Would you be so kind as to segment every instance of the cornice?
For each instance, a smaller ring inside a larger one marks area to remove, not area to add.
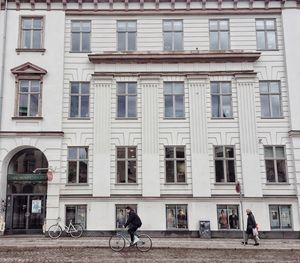
[[[135,63],[139,64],[158,63],[166,63],[170,64],[185,63],[208,63],[243,62],[254,62],[258,60],[261,54],[260,52],[227,51],[221,52],[208,52],[186,51],[181,52],[112,52],[106,53],[89,54],[88,57],[91,63],[98,64],[131,64]]]
[[[0,137],[17,137],[15,136],[22,137],[30,137],[34,136],[35,137],[39,136],[44,137],[62,137],[64,136],[64,132],[60,131],[0,131]]]

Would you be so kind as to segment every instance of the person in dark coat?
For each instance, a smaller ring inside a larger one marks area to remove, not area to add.
[[[128,233],[130,234],[131,240],[131,245],[132,245],[136,244],[139,240],[137,236],[134,235],[135,231],[139,228],[141,227],[142,223],[140,218],[130,206],[126,207],[126,212],[128,213],[128,217],[127,221],[124,226],[126,228],[128,225]]]
[[[243,243],[246,244],[248,244],[248,240],[250,236],[252,236],[254,240],[255,244],[254,244],[255,246],[259,245],[258,241],[258,237],[257,235],[253,235],[253,229],[257,228],[256,227],[256,223],[255,218],[251,210],[250,209],[246,209],[246,212],[248,216],[247,221],[246,235],[245,240]]]

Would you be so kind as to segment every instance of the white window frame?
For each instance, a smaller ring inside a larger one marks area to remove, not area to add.
[[[236,165],[236,153],[235,146],[231,145],[216,145],[213,147],[214,153],[214,157],[215,175],[215,183],[218,184],[224,184],[222,183],[229,184],[235,184],[237,180]],[[230,182],[226,179],[228,178],[227,171],[227,161],[234,161],[234,173],[235,178],[234,182]],[[223,166],[224,182],[218,182],[217,180],[216,165],[216,161],[223,161]],[[233,149],[234,157],[226,157],[226,148],[231,148]],[[217,147],[222,147],[223,151],[223,157],[217,157],[216,154],[216,148],[219,148]]]

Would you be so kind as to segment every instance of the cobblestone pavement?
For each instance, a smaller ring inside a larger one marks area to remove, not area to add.
[[[112,251],[108,248],[81,248],[77,247],[69,248],[65,247],[61,248],[47,248],[43,247],[37,248],[0,248],[0,263],[7,263],[67,263],[94,263],[98,262],[102,263],[109,262],[115,263],[128,262],[137,262],[141,263],[156,262],[168,262],[172,263],[181,262],[197,262],[201,263],[205,262],[214,263],[234,263],[239,262],[256,263],[271,263],[275,262],[282,263],[300,263],[300,250],[255,250],[257,251],[245,249],[243,251],[228,249],[201,249],[179,248],[154,248],[150,251],[145,253],[140,252],[135,248],[128,248],[123,252],[118,253]]]

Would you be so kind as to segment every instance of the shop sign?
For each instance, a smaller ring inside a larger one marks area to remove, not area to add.
[[[7,180],[10,181],[47,181],[47,175],[45,174],[8,174]]]

